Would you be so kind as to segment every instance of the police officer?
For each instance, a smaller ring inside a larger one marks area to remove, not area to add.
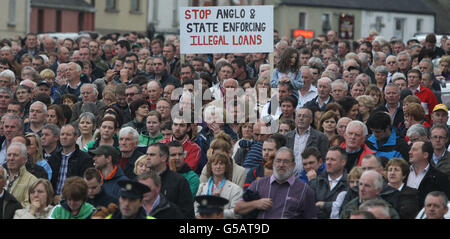
[[[199,213],[197,217],[199,219],[223,219],[224,217],[224,207],[228,202],[228,200],[224,198],[218,196],[208,195],[200,195],[202,196],[197,196],[196,195],[195,200],[198,204],[198,211]]]
[[[153,217],[147,216],[143,207],[143,195],[148,192],[150,192],[150,188],[145,185],[140,183],[136,181],[128,180],[118,181],[119,186],[121,187],[119,201],[119,210],[117,210],[112,214],[106,217],[105,219],[156,219]]]

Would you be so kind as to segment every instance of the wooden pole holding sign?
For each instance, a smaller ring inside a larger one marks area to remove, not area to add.
[[[271,81],[273,77],[274,67],[274,52],[270,52],[272,53],[269,53],[269,57],[270,71],[270,79]]]

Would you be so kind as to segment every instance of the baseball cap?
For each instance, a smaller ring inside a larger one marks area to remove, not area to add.
[[[50,87],[50,83],[46,80],[40,80],[39,82],[38,80],[37,86],[46,85],[48,87]]]
[[[433,113],[434,112],[438,110],[443,110],[448,113],[448,107],[444,104],[440,104],[436,105],[433,109]]]
[[[112,156],[113,162],[118,162],[120,159],[120,153],[114,146],[110,145],[100,145],[100,146],[93,150],[89,150],[89,154],[96,155],[101,155]]]

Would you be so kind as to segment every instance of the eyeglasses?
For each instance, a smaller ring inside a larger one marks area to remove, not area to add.
[[[392,65],[396,63],[395,61],[390,61],[392,62],[387,62],[387,64]]]
[[[289,164],[293,162],[292,160],[286,160],[276,159],[273,161],[277,164]]]
[[[431,139],[434,140],[445,140],[448,138],[444,136],[431,136]]]

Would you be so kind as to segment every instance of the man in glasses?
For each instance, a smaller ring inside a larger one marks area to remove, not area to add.
[[[257,209],[259,210],[257,216],[258,219],[302,218],[309,219],[317,218],[317,210],[315,204],[315,200],[314,191],[308,185],[301,181],[298,177],[294,175],[294,170],[296,166],[296,162],[293,151],[287,147],[281,147],[275,154],[273,166],[273,174],[255,181],[249,186],[248,190],[255,192],[265,197],[260,199],[251,201],[246,201],[242,200],[237,203],[235,209],[235,213],[243,215]]]
[[[449,154],[447,150],[448,133],[449,133],[447,126],[441,124],[437,124],[432,127],[430,131],[431,135],[430,139],[433,147],[433,156],[431,162],[430,162],[432,166],[446,174],[450,179],[450,161]]]
[[[392,77],[394,73],[398,72],[399,67],[398,69],[397,57],[392,55],[386,58],[386,66],[388,70],[387,83],[390,83]]]

